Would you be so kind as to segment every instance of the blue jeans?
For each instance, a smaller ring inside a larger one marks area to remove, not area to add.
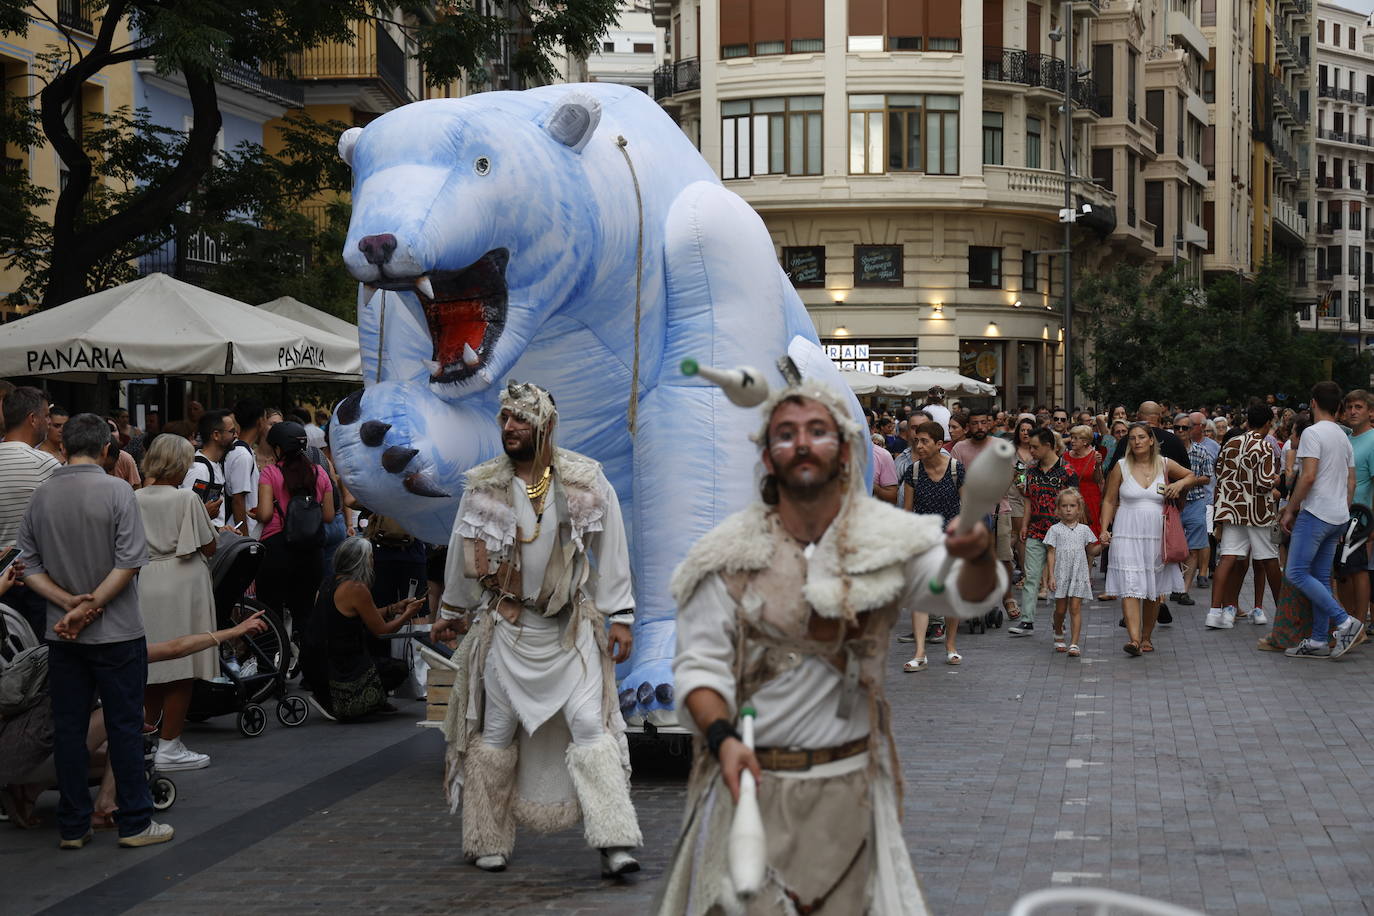
[[[100,695],[108,738],[108,758],[115,777],[118,833],[122,838],[142,832],[150,823],[153,804],[144,766],[143,701],[147,670],[146,641],[142,638],[115,643],[91,644],[49,641],[49,690],[54,720],[54,760],[59,789],[58,824],[62,839],[79,839],[90,829],[93,808],[89,788],[87,735],[94,697]]]
[[[1334,597],[1330,584],[1334,555],[1345,525],[1330,525],[1308,511],[1300,511],[1293,526],[1285,576],[1312,604],[1312,640],[1320,644],[1327,643],[1331,622],[1342,625],[1348,616]]]

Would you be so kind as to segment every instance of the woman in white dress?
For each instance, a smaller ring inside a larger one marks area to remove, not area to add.
[[[1108,478],[1101,519],[1103,545],[1111,545],[1105,592],[1121,597],[1129,641],[1122,649],[1130,656],[1153,651],[1151,639],[1161,601],[1168,593],[1183,591],[1182,575],[1178,563],[1162,564],[1163,518],[1164,499],[1176,499],[1197,481],[1190,469],[1162,456],[1150,426],[1137,422],[1128,428],[1126,457],[1113,467]]]
[[[162,435],[153,441],[144,458],[145,487],[135,493],[144,525],[150,559],[139,575],[140,602],[148,643],[156,643],[189,633],[204,633],[215,629],[213,588],[206,559],[216,548],[215,532],[204,504],[192,489],[179,489],[195,457],[190,442],[181,436]],[[209,765],[209,756],[188,750],[181,739],[194,679],[210,680],[219,674],[216,654],[203,652],[184,658],[149,664],[144,712],[149,722],[162,720],[155,766],[161,770],[198,769]]]

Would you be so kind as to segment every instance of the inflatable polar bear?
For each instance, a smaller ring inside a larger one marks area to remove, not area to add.
[[[366,388],[340,402],[329,434],[334,457],[344,480],[364,505],[398,519],[422,541],[447,543],[467,469],[500,453],[495,397],[507,380],[534,381],[552,392],[559,410],[558,444],[600,460],[622,503],[631,545],[637,605],[633,656],[620,667],[622,710],[630,723],[671,724],[675,610],[669,591],[670,574],[694,542],[756,494],[758,452],[747,436],[758,427],[758,412],[732,407],[720,390],[678,371],[684,357],[717,366],[752,365],[781,385],[775,361],[786,352],[809,377],[826,377],[839,392],[846,387],[818,346],[810,317],[778,265],[767,229],[746,203],[724,188],[676,124],[641,90],[591,83],[412,103],[344,134],[338,147],[353,169],[353,211],[343,259],[360,286],[359,325]],[[633,436],[628,422],[639,315],[637,417]]]

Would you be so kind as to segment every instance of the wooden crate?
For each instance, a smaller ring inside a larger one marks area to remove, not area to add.
[[[449,700],[456,673],[452,668],[431,663],[427,673],[427,691],[426,722],[442,723],[447,714]]]

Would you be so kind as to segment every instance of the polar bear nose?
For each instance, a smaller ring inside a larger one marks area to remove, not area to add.
[[[394,234],[388,234],[370,235],[362,238],[358,243],[358,249],[362,252],[369,263],[376,265],[383,265],[389,261],[397,246],[397,241]]]

